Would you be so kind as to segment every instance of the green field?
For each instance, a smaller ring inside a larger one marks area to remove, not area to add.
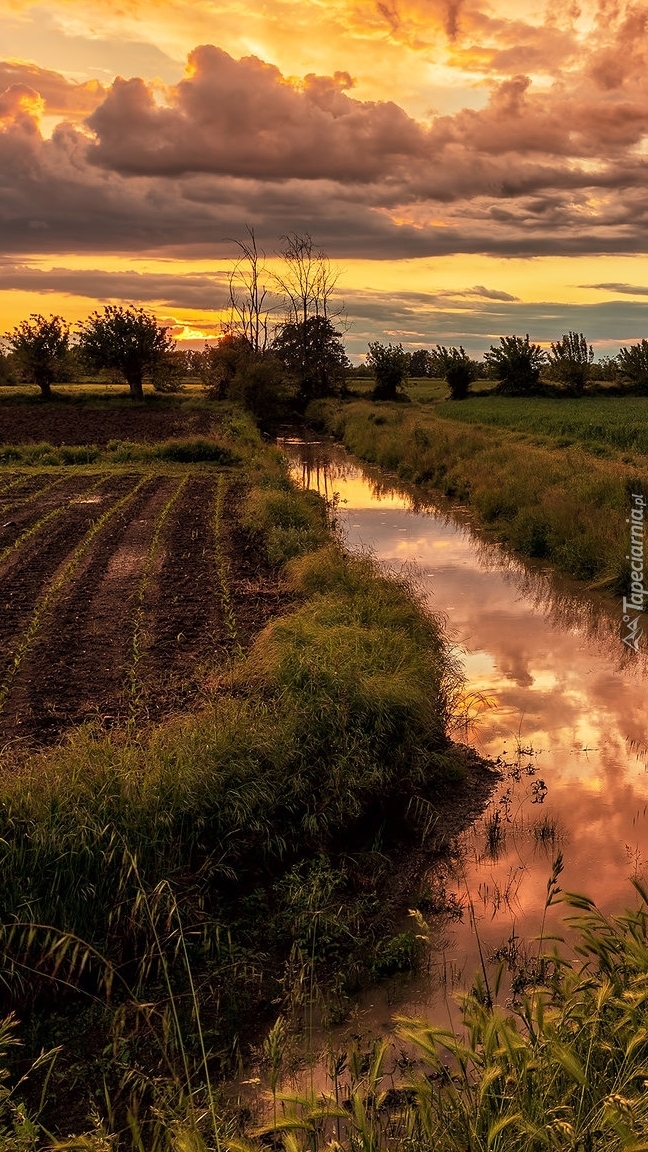
[[[508,429],[544,439],[560,448],[577,444],[596,454],[618,452],[632,457],[648,452],[648,397],[591,397],[556,400],[542,397],[514,398],[492,396],[471,398],[461,402],[446,401],[435,404],[435,414],[441,419]],[[413,398],[418,394],[412,389],[411,394]]]

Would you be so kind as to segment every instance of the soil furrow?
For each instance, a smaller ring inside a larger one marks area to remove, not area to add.
[[[42,492],[36,492],[26,500],[5,510],[0,510],[0,557],[10,545],[15,545],[23,533],[31,528],[56,507],[64,507],[76,500],[81,501],[85,495],[95,488],[100,480],[106,481],[106,476],[92,475],[67,476],[57,485],[48,484]],[[0,571],[4,565],[4,561],[0,559]],[[100,494],[92,492],[93,496]]]
[[[180,498],[163,535],[160,564],[145,605],[146,652],[141,662],[140,676],[146,687],[145,698],[148,715],[157,718],[165,712],[186,705],[200,690],[200,669],[219,662],[228,652],[228,637],[224,622],[216,580],[214,539],[212,523],[216,485],[216,478],[199,477],[190,480]]]
[[[69,587],[65,588],[46,620],[16,680],[1,724],[7,735],[36,739],[42,743],[56,738],[66,728],[95,717],[109,723],[124,718],[128,706],[123,692],[125,672],[131,652],[133,619],[139,577],[159,511],[173,490],[174,480],[153,476],[97,537]]]
[[[94,519],[126,493],[136,478],[131,474],[108,478],[103,486],[94,493],[92,503],[83,503],[83,488],[79,500],[71,499],[67,513],[46,525],[42,533],[38,533],[8,557],[2,568],[0,579],[0,680],[14,650],[16,641],[28,623],[40,595],[57,570],[83,538]]]

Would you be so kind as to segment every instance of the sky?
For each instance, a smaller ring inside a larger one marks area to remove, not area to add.
[[[0,0],[0,332],[34,312],[59,313],[74,322],[107,302],[131,302],[149,307],[181,339],[201,342],[218,334],[226,314],[227,282],[238,239],[252,226],[272,270],[283,235],[309,233],[339,269],[339,291],[348,315],[347,348],[357,360],[372,338],[400,342],[408,348],[460,343],[477,355],[504,334],[526,334],[545,344],[570,329],[585,332],[600,357],[648,334],[648,4],[609,0],[345,0],[51,0],[43,7],[24,0]]]

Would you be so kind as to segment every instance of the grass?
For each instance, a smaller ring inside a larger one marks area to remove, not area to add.
[[[519,431],[439,416],[432,406],[376,404],[359,401],[340,406],[316,405],[308,412],[319,425],[339,437],[351,452],[412,482],[427,485],[471,508],[476,521],[524,556],[549,561],[559,569],[590,584],[620,593],[630,587],[626,524],[631,493],[647,490],[643,462],[634,465],[617,458],[601,459],[588,453],[583,445],[561,446],[556,442],[531,443]],[[528,401],[487,399],[440,406],[464,412],[464,406],[501,405],[509,412],[515,404],[522,420]],[[588,401],[554,401],[556,412]],[[633,410],[638,401],[601,401],[611,411],[616,403],[629,404]]]
[[[435,410],[438,417],[473,425],[484,425],[507,429],[545,439],[548,445],[555,445],[561,448],[578,445],[597,455],[622,453],[631,456],[648,453],[648,398],[591,397],[557,400],[539,397],[533,397],[523,400],[504,397],[479,397],[459,403],[447,402],[438,404]]]
[[[189,464],[204,462],[227,466],[241,463],[241,457],[230,445],[201,437],[180,439],[149,445],[127,441],[111,440],[103,449],[93,445],[65,445],[56,447],[48,443],[20,445],[0,445],[0,464],[18,465],[38,468],[83,465],[99,463],[108,464],[121,464],[129,462],[147,463],[156,461]]]
[[[540,938],[537,956],[526,958],[527,975],[510,990],[504,979],[505,958],[494,975],[492,1001],[480,976],[460,999],[462,1024],[457,1032],[416,1018],[396,1017],[392,1035],[363,1049],[356,1040],[347,1051],[331,1052],[326,1085],[296,1091],[284,1088],[290,1029],[285,1016],[277,1017],[261,1047],[269,1091],[264,1119],[250,1132],[249,1117],[226,1110],[209,1075],[208,1035],[195,981],[190,983],[190,1000],[199,1041],[196,1061],[182,1045],[184,1008],[175,998],[168,1009],[166,1053],[180,1040],[179,1071],[166,1076],[166,1092],[157,1092],[152,1122],[146,1122],[134,1090],[123,1129],[112,1107],[107,1122],[92,1117],[83,1135],[55,1146],[71,1149],[135,1148],[152,1152],[260,1152],[269,1147],[289,1152],[507,1152],[642,1152],[648,1144],[646,989],[648,974],[648,892],[636,881],[640,905],[616,917],[606,917],[584,896],[561,893],[558,883],[562,861],[557,857],[547,888],[547,907],[561,900],[572,910],[568,922],[577,936],[573,953]],[[39,1120],[53,1084],[52,1065],[57,1053],[48,1051],[12,1092],[3,1086],[0,1096],[1,1146],[9,1152],[35,1152],[47,1135]],[[0,1026],[0,1058],[5,1066],[16,1038],[14,1022],[7,1018]],[[40,1082],[40,1107],[25,1108],[26,1078]],[[391,961],[396,964],[410,945],[402,935],[393,942]],[[178,951],[189,965],[188,936],[180,930]],[[155,909],[147,903],[148,918],[155,924]],[[133,1051],[125,1055],[127,1065],[133,1065]],[[140,1073],[140,1086],[153,1087]]]

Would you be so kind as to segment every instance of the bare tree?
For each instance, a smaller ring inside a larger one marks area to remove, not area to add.
[[[305,324],[309,317],[320,317],[324,319],[339,318],[344,312],[343,303],[331,312],[331,298],[336,288],[339,272],[332,268],[329,259],[322,249],[317,248],[309,234],[292,234],[282,237],[283,246],[280,252],[284,266],[282,272],[275,274],[276,285],[284,297],[288,314],[287,322]]]
[[[227,328],[230,335],[243,337],[254,353],[264,353],[268,345],[269,335],[269,320],[272,308],[270,299],[269,275],[265,264],[266,254],[257,244],[254,228],[246,224],[247,240],[234,240],[239,250],[239,256],[229,276],[229,294],[231,318]]]

